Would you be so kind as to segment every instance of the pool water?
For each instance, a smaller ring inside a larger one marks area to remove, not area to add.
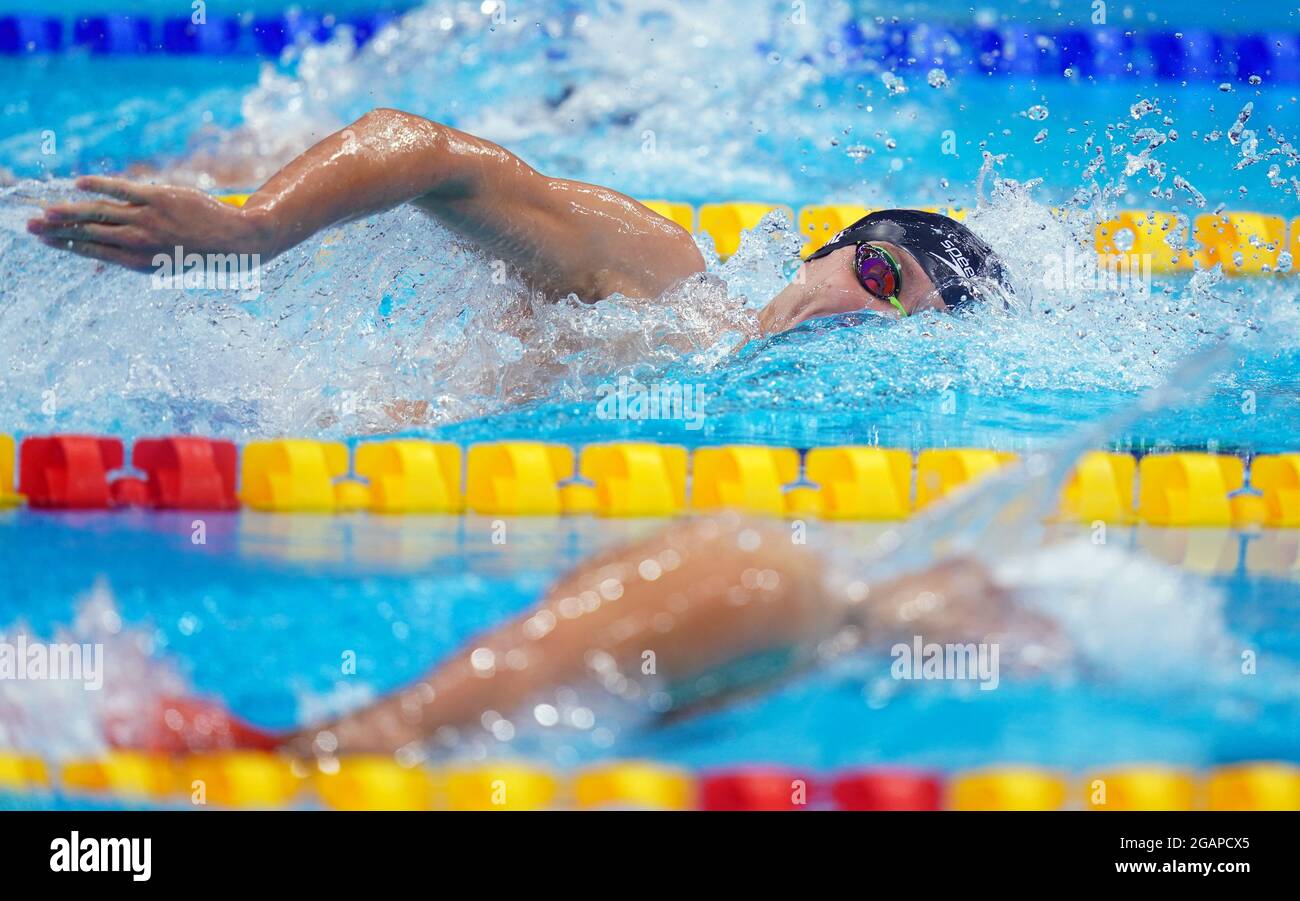
[[[1212,270],[1109,291],[1044,289],[1041,262],[1075,247],[1117,208],[1148,208],[1192,216],[1222,208],[1300,214],[1285,152],[1254,164],[1225,136],[1248,102],[1261,152],[1295,138],[1300,122],[1292,84],[997,75],[955,70],[933,88],[923,66],[901,71],[905,92],[868,65],[850,72],[829,47],[849,16],[949,22],[966,15],[961,4],[827,4],[794,27],[787,3],[646,3],[566,3],[495,26],[476,4],[427,4],[357,51],[349,41],[294,48],[281,59],[63,56],[0,58],[12,96],[0,111],[0,165],[14,177],[0,192],[0,428],[13,433],[200,434],[242,441],[287,434],[335,439],[395,431],[464,442],[520,437],[577,444],[628,437],[695,445],[754,442],[803,448],[840,444],[1037,450],[1126,405],[1196,349],[1228,340],[1232,357],[1197,398],[1156,410],[1107,438],[1118,449],[1202,449],[1245,454],[1293,451],[1300,410],[1300,317],[1289,277],[1227,278]],[[260,293],[147,290],[146,276],[96,267],[33,243],[22,226],[37,204],[72,193],[66,175],[138,165],[208,189],[251,187],[307,144],[380,104],[405,108],[496,139],[546,172],[608,184],[641,198],[961,206],[1008,263],[1017,292],[1014,308],[752,338],[752,313],[783,286],[799,244],[791,223],[772,217],[723,262],[703,239],[711,276],[650,304],[620,298],[518,311],[522,287],[498,282],[478,254],[417,214],[400,209],[324,233],[264,267]],[[654,525],[573,518],[511,522],[512,541],[493,546],[485,520],[467,519],[207,515],[208,544],[191,544],[191,514],[53,514],[0,510],[0,631],[106,636],[132,664],[122,683],[126,698],[150,685],[192,686],[266,726],[284,726],[359,703],[413,678],[468,637],[529,605],[567,565]],[[726,709],[659,729],[613,711],[591,729],[459,749],[472,755],[520,750],[566,765],[603,756],[645,755],[695,766],[764,760],[824,768],[891,760],[952,769],[1011,759],[1074,768],[1141,759],[1200,765],[1249,757],[1299,760],[1296,534],[1137,530],[1117,536],[1111,546],[1133,548],[1113,589],[1084,581],[1095,560],[1064,563],[1042,590],[1089,599],[1097,616],[1073,620],[1074,637],[1097,652],[1089,668],[972,691],[893,683],[876,660],[848,660]],[[0,740],[58,758],[97,747],[96,698],[0,688]],[[705,399],[703,424],[604,418],[597,392],[620,379],[695,386]],[[1148,27],[1285,31],[1293,22],[1147,3]],[[1069,24],[1047,4],[1024,4],[1001,19],[1051,31]],[[393,420],[393,400],[429,400],[426,421]],[[1252,678],[1224,661],[1246,648],[1268,663]],[[356,652],[357,675],[339,676],[340,654]],[[839,543],[856,540],[853,526],[824,527]]]
[[[1289,215],[1299,212],[1286,154],[1268,156],[1300,125],[1290,83],[1191,82],[1000,75],[955,70],[944,87],[930,88],[920,64],[901,71],[908,90],[896,94],[865,61],[852,72],[828,49],[851,11],[838,5],[795,27],[782,3],[740,15],[730,0],[699,4],[563,5],[501,25],[468,6],[424,6],[358,51],[350,42],[295,48],[282,60],[61,55],[0,59],[15,74],[16,98],[0,119],[0,163],[20,179],[143,165],[195,184],[252,186],[312,141],[382,103],[416,111],[504,142],[540,169],[612,185],[635,195],[697,202],[747,198],[772,202],[979,206],[971,221],[1008,261],[1022,306],[1015,315],[783,337],[734,356],[754,310],[783,286],[799,241],[777,222],[712,271],[719,278],[647,305],[612,299],[590,308],[563,304],[518,320],[518,284],[496,285],[479,255],[418,215],[400,210],[323,234],[265,266],[260,296],[141,289],[142,276],[96,269],[31,242],[23,227],[36,205],[67,193],[66,181],[21,181],[0,191],[0,270],[5,287],[0,351],[8,362],[0,408],[5,428],[22,431],[192,432],[248,439],[274,434],[345,436],[404,427],[386,411],[395,398],[431,401],[423,430],[470,440],[484,435],[601,436],[628,431],[574,406],[620,375],[697,384],[710,403],[703,430],[638,423],[647,432],[690,443],[761,439],[808,445],[864,439],[911,447],[942,443],[1028,447],[1155,385],[1181,355],[1226,335],[1244,342],[1240,364],[1219,382],[1211,408],[1168,417],[1134,440],[1266,450],[1286,445],[1296,371],[1297,318],[1287,279],[1219,279],[1213,271],[1115,291],[1044,291],[1043,261],[1079,246],[1115,208],[1152,208],[1192,217],[1222,207]],[[1241,167],[1245,142],[1225,137],[1247,103],[1262,162]],[[1047,31],[1067,25],[1054,13],[1026,9],[1026,26]],[[961,17],[944,3],[918,6],[919,22]],[[1174,8],[1154,7],[1154,28],[1179,25]],[[863,5],[856,19],[869,22],[879,11]],[[1144,99],[1158,112],[1131,112]]]
[[[85,719],[91,704],[107,703],[113,689],[144,691],[135,680],[183,683],[227,701],[240,716],[280,729],[400,687],[477,633],[529,607],[552,580],[581,558],[656,529],[654,520],[507,519],[507,544],[492,543],[493,519],[478,517],[374,517],[244,514],[42,513],[16,511],[0,520],[5,536],[0,565],[21,575],[5,594],[4,619],[24,622],[34,636],[50,636],[72,623],[77,640],[104,640],[110,655],[130,644],[148,652],[144,669],[111,674],[103,692],[44,692],[37,716],[8,735],[57,758],[94,753],[98,737],[52,723],[55,715]],[[1129,575],[1145,592],[1178,591],[1188,622],[1209,614],[1210,626],[1185,643],[1168,638],[1182,626],[1149,619],[1142,598],[1093,598],[1092,626],[1104,635],[1131,634],[1091,660],[1090,669],[1046,680],[1005,677],[996,691],[980,691],[969,683],[899,683],[890,678],[888,658],[848,659],[829,670],[795,679],[766,694],[662,728],[636,728],[639,718],[609,710],[587,729],[562,729],[546,737],[520,733],[513,741],[456,748],[460,755],[526,753],[565,767],[611,755],[652,757],[698,767],[764,761],[827,770],[868,763],[908,763],[948,770],[1012,761],[1076,769],[1148,759],[1198,767],[1248,756],[1296,758],[1296,696],[1267,675],[1269,667],[1293,672],[1300,648],[1297,617],[1295,533],[1139,529],[1115,531],[1113,547],[1140,549],[1159,562]],[[1219,640],[1258,654],[1260,676],[1244,676],[1215,656]],[[838,541],[863,541],[883,525],[824,526]],[[190,539],[196,515],[207,523],[207,544],[196,547]],[[342,675],[346,652],[355,653],[356,674]],[[1059,583],[1083,577],[1065,562]]]

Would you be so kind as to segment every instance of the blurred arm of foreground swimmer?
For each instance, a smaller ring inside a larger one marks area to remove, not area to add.
[[[905,577],[868,585],[836,576],[817,552],[793,543],[785,526],[725,515],[676,523],[649,538],[586,561],[561,578],[531,611],[473,640],[417,682],[337,721],[315,724],[286,736],[247,736],[212,712],[199,730],[186,709],[169,708],[142,743],[153,748],[195,750],[214,743],[276,747],[299,756],[366,752],[389,753],[448,728],[479,728],[488,710],[508,717],[560,687],[586,680],[639,682],[645,651],[654,651],[658,684],[683,687],[723,666],[767,652],[813,651],[821,641],[855,633],[872,646],[883,647],[921,635],[927,642],[980,641],[991,635],[1035,636],[1051,631],[994,584],[983,568],[971,561],[951,560]]]
[[[77,186],[115,199],[53,205],[27,227],[50,246],[143,271],[153,271],[155,254],[192,253],[256,253],[269,260],[324,228],[411,202],[453,230],[477,242],[487,254],[514,266],[535,289],[557,298],[572,293],[590,302],[618,292],[631,296],[656,297],[684,277],[704,270],[704,261],[686,230],[620,193],[599,186],[542,175],[500,146],[438,123],[393,109],[377,109],[312,147],[272,177],[238,209],[195,189],[136,183],[125,179],[94,177],[78,178]]]

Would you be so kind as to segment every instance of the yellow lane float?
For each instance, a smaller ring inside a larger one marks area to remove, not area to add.
[[[271,441],[249,443],[244,447],[240,498],[245,505],[256,510],[283,512],[334,512],[338,505],[334,481],[348,472],[348,450],[344,444],[300,439],[280,439]]]
[[[693,453],[692,488],[692,507],[700,512],[733,509],[751,513],[781,516],[786,512],[785,486],[798,479],[799,463],[798,453],[794,449],[759,446],[736,445],[732,446],[698,449]]]
[[[501,442],[472,445],[468,453],[466,499],[468,510],[482,514],[532,515],[557,515],[564,511],[560,482],[570,478],[574,470],[574,453],[567,446],[535,442]]]

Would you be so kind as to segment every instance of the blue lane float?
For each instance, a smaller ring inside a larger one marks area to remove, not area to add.
[[[350,29],[356,45],[363,45],[401,13],[399,9],[340,18],[291,13],[254,17],[211,16],[201,25],[186,17],[153,18],[129,14],[101,14],[72,18],[26,14],[0,16],[0,55],[44,55],[79,51],[97,55],[133,56],[146,54],[277,57],[286,47],[299,42],[324,43],[332,39],[342,26]]]
[[[1042,31],[1011,25],[982,29],[952,29],[926,24],[902,23],[879,26],[869,22],[849,22],[843,27],[843,44],[830,50],[850,68],[877,65],[889,69],[944,67],[950,72],[968,71],[991,75],[1076,77],[1106,80],[1127,79],[1247,81],[1253,75],[1273,82],[1300,80],[1300,65],[1297,61],[1298,40],[1295,34],[1251,34],[1227,35],[1198,30],[1137,32],[1105,27]]]
[[[0,53],[11,55],[29,53],[44,54],[60,52],[64,49],[63,38],[63,23],[60,19],[35,15],[24,14],[0,17]]]
[[[846,72],[943,68],[951,73],[970,72],[991,76],[1031,76],[1113,80],[1132,78],[1164,80],[1247,81],[1253,76],[1275,83],[1300,83],[1300,35],[1288,33],[1222,34],[1203,30],[1134,32],[1112,27],[1075,28],[1047,31],[1011,25],[988,28],[957,28],[925,23],[877,24],[872,20],[846,21],[837,40],[824,48],[826,55]],[[150,18],[124,13],[67,18],[28,13],[0,16],[0,55],[21,55],[83,51],[98,55],[171,54],[278,56],[293,43],[326,43],[346,25],[358,46],[364,45],[381,29],[415,4],[409,4],[341,18],[290,12],[252,17],[213,16],[200,26],[183,17]],[[769,53],[775,48],[765,43],[755,47],[758,53]]]
[[[843,44],[827,49],[850,69],[871,64],[893,69],[932,66],[997,75],[1062,75],[1067,72],[1086,78],[1157,77],[1163,79],[1247,79],[1252,75],[1294,82],[1299,75],[1296,35],[1250,35],[1226,36],[1203,32],[1134,34],[1106,28],[1044,32],[1008,27],[993,29],[951,29],[925,24],[896,24],[878,28],[870,23],[849,22],[845,24]],[[92,53],[125,55],[147,53],[228,55],[246,53],[275,57],[288,45],[302,39],[318,43],[331,40],[340,25],[350,26],[359,45],[368,41],[394,14],[382,13],[341,20],[300,15],[280,15],[247,20],[219,16],[200,26],[180,17],[155,21],[130,15],[85,17],[72,22],[71,41],[64,42],[65,24],[59,18],[24,15],[0,17],[0,53],[52,53],[79,47]]]

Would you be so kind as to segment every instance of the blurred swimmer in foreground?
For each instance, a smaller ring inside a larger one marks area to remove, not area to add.
[[[614,295],[652,299],[705,270],[705,263],[690,233],[631,198],[605,187],[542,175],[499,145],[423,118],[393,109],[378,109],[323,140],[284,167],[237,209],[193,188],[144,184],[120,178],[82,177],[76,186],[112,199],[51,205],[27,229],[52,247],[146,272],[155,270],[154,255],[170,257],[178,246],[187,254],[259,254],[264,263],[325,228],[410,203],[514,269],[530,289],[551,300],[573,295],[589,303]],[[908,210],[883,210],[865,216],[810,256],[790,283],[758,315],[763,334],[785,331],[813,318],[863,310],[905,316],[929,309],[952,310],[1004,283],[1004,270],[988,245],[960,223],[939,214]]]
[[[587,560],[559,579],[530,611],[472,640],[416,682],[336,720],[277,735],[251,727],[204,701],[166,698],[159,709],[109,726],[109,739],[116,745],[179,752],[235,747],[275,749],[306,758],[355,753],[387,753],[484,734],[488,721],[520,715],[529,720],[563,688],[586,689],[618,696],[650,716],[678,716],[721,702],[834,656],[860,649],[883,651],[921,636],[926,644],[996,643],[1009,670],[1035,669],[1053,653],[1054,635],[1046,620],[1024,608],[977,563],[960,557],[865,582],[859,564],[840,565],[833,556],[792,542],[788,525],[726,514],[677,522],[650,537]]]

